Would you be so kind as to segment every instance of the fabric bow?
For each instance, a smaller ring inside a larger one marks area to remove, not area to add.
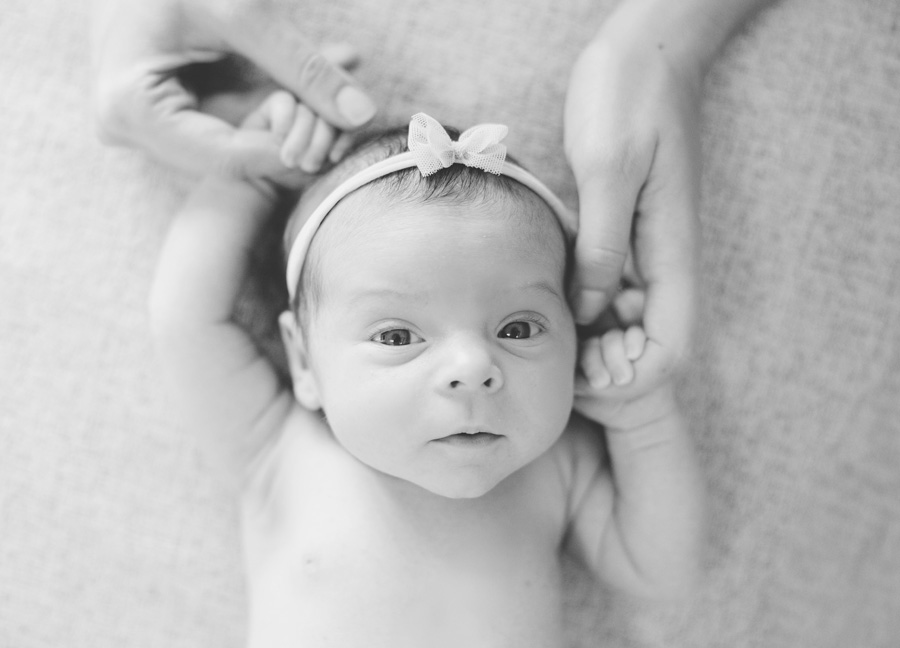
[[[408,149],[413,156],[422,176],[426,177],[456,163],[480,169],[486,172],[500,175],[506,156],[506,146],[499,142],[507,135],[508,129],[505,125],[495,124],[483,124],[472,127],[463,132],[457,141],[452,141],[449,135],[440,123],[425,113],[417,113],[411,118],[408,140]]]

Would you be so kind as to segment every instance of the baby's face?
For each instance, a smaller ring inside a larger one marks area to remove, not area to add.
[[[312,314],[306,337],[311,370],[322,407],[336,439],[356,458],[375,469],[447,497],[479,497],[544,452],[558,439],[570,415],[577,341],[564,287],[564,243],[551,214],[537,199],[529,208],[511,199],[466,206],[442,204],[393,204],[359,191],[340,204],[317,235],[325,238],[321,262],[321,297]],[[365,210],[365,219],[350,231],[331,237],[324,230],[348,209]]]

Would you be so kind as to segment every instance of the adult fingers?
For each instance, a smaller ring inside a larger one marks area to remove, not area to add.
[[[235,129],[222,119],[200,112],[198,98],[186,91],[177,72],[192,63],[211,63],[223,56],[215,43],[186,49],[184,41],[186,32],[185,19],[173,3],[98,0],[92,13],[93,77],[93,96],[98,132],[103,142],[142,148],[158,159],[190,173],[199,175],[212,167],[243,168],[253,175],[266,175],[279,167],[277,147],[266,138],[239,138]]]
[[[576,157],[572,162],[579,193],[579,232],[575,247],[575,271],[573,281],[573,301],[576,321],[585,325],[595,320],[616,291],[628,254],[631,237],[632,220],[638,196],[649,172],[652,156],[652,146],[639,149],[624,146],[621,153],[595,156],[587,162],[580,162]]]
[[[142,111],[153,113],[149,116],[138,117],[143,127],[133,131],[136,143],[149,151],[158,158],[176,167],[194,174],[210,171],[238,177],[271,177],[285,171],[279,157],[280,138],[268,130],[239,130],[219,119],[197,111],[192,101],[173,78],[161,80],[156,89],[160,92],[169,92],[170,98],[155,96],[139,106]]]
[[[634,380],[628,385],[612,385],[609,389],[610,397],[628,400],[648,391],[669,378],[677,368],[690,343],[695,309],[696,276],[697,194],[698,153],[689,124],[682,128],[667,128],[654,149],[653,167],[640,191],[637,203],[637,215],[633,233],[634,261],[644,292],[643,304],[635,303],[631,315],[636,315],[642,304],[641,320],[646,338],[644,350],[634,363]],[[624,296],[631,291],[626,290],[614,305],[628,311]]]
[[[274,3],[258,2],[229,3],[239,7],[217,16],[222,35],[232,47],[261,67],[277,81],[290,90],[331,125],[343,130],[353,130],[367,124],[374,116],[378,108],[372,98],[352,76],[322,53],[305,37],[301,34],[289,16],[274,15]]]
[[[319,52],[330,62],[346,70],[350,70],[358,64],[360,60],[360,56],[358,50],[349,43],[345,42],[329,42],[322,45]]]
[[[690,134],[691,128],[669,128],[658,149],[654,171],[642,193],[634,240],[637,269],[647,288],[643,323],[648,336],[670,350],[676,358],[681,356],[688,346],[692,331],[695,306],[698,224],[698,179],[699,159],[698,142]]]
[[[630,385],[612,386],[612,396],[627,399],[632,398],[653,388],[670,377],[679,365],[690,344],[695,310],[696,279],[694,274],[696,218],[694,202],[674,190],[653,195],[661,204],[646,205],[643,199],[636,229],[635,245],[638,249],[637,260],[638,269],[646,284],[642,318],[642,325],[646,339],[644,350],[634,363],[635,380]]]

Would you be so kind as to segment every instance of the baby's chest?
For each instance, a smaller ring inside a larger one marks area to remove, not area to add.
[[[300,476],[296,473],[271,488],[269,500],[258,509],[244,511],[245,545],[251,601],[251,646],[301,645],[372,646],[523,646],[558,645],[560,596],[557,519],[540,519],[544,513],[529,506],[527,499],[513,497],[495,502],[437,500],[412,503],[376,487],[367,474],[360,481],[350,474]],[[283,645],[275,640],[291,636]]]

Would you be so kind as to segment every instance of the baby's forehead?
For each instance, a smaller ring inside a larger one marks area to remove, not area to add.
[[[370,226],[376,228],[428,229],[437,221],[451,223],[461,228],[468,229],[484,221],[490,221],[494,231],[501,232],[507,238],[533,241],[549,248],[554,237],[564,241],[562,230],[552,211],[542,200],[527,189],[515,192],[499,192],[479,198],[463,198],[451,196],[428,198],[417,196],[399,197],[391,193],[387,187],[367,185],[357,190],[342,200],[323,223],[322,229],[331,226],[348,236],[354,229],[365,230]]]
[[[538,213],[535,205],[525,205],[508,198],[479,201],[396,201],[375,191],[361,191],[347,197],[322,225],[311,247],[308,262],[317,272],[324,285],[332,286],[329,278],[356,281],[356,277],[382,278],[387,274],[398,271],[410,277],[425,276],[440,277],[444,272],[457,273],[455,263],[462,260],[472,277],[484,272],[492,276],[514,276],[518,282],[524,272],[535,279],[557,285],[564,281],[566,262],[566,245],[550,213]]]
[[[311,246],[307,267],[319,288],[332,287],[331,280],[364,274],[373,278],[383,278],[385,268],[402,269],[414,276],[424,273],[440,276],[443,269],[452,268],[442,261],[447,258],[470,259],[469,267],[474,273],[485,272],[493,276],[503,268],[519,268],[514,274],[521,279],[521,270],[535,279],[566,289],[570,260],[564,236],[552,213],[538,197],[525,203],[509,196],[476,202],[440,201],[407,201],[399,203],[372,189],[353,193],[340,204],[323,224]]]

